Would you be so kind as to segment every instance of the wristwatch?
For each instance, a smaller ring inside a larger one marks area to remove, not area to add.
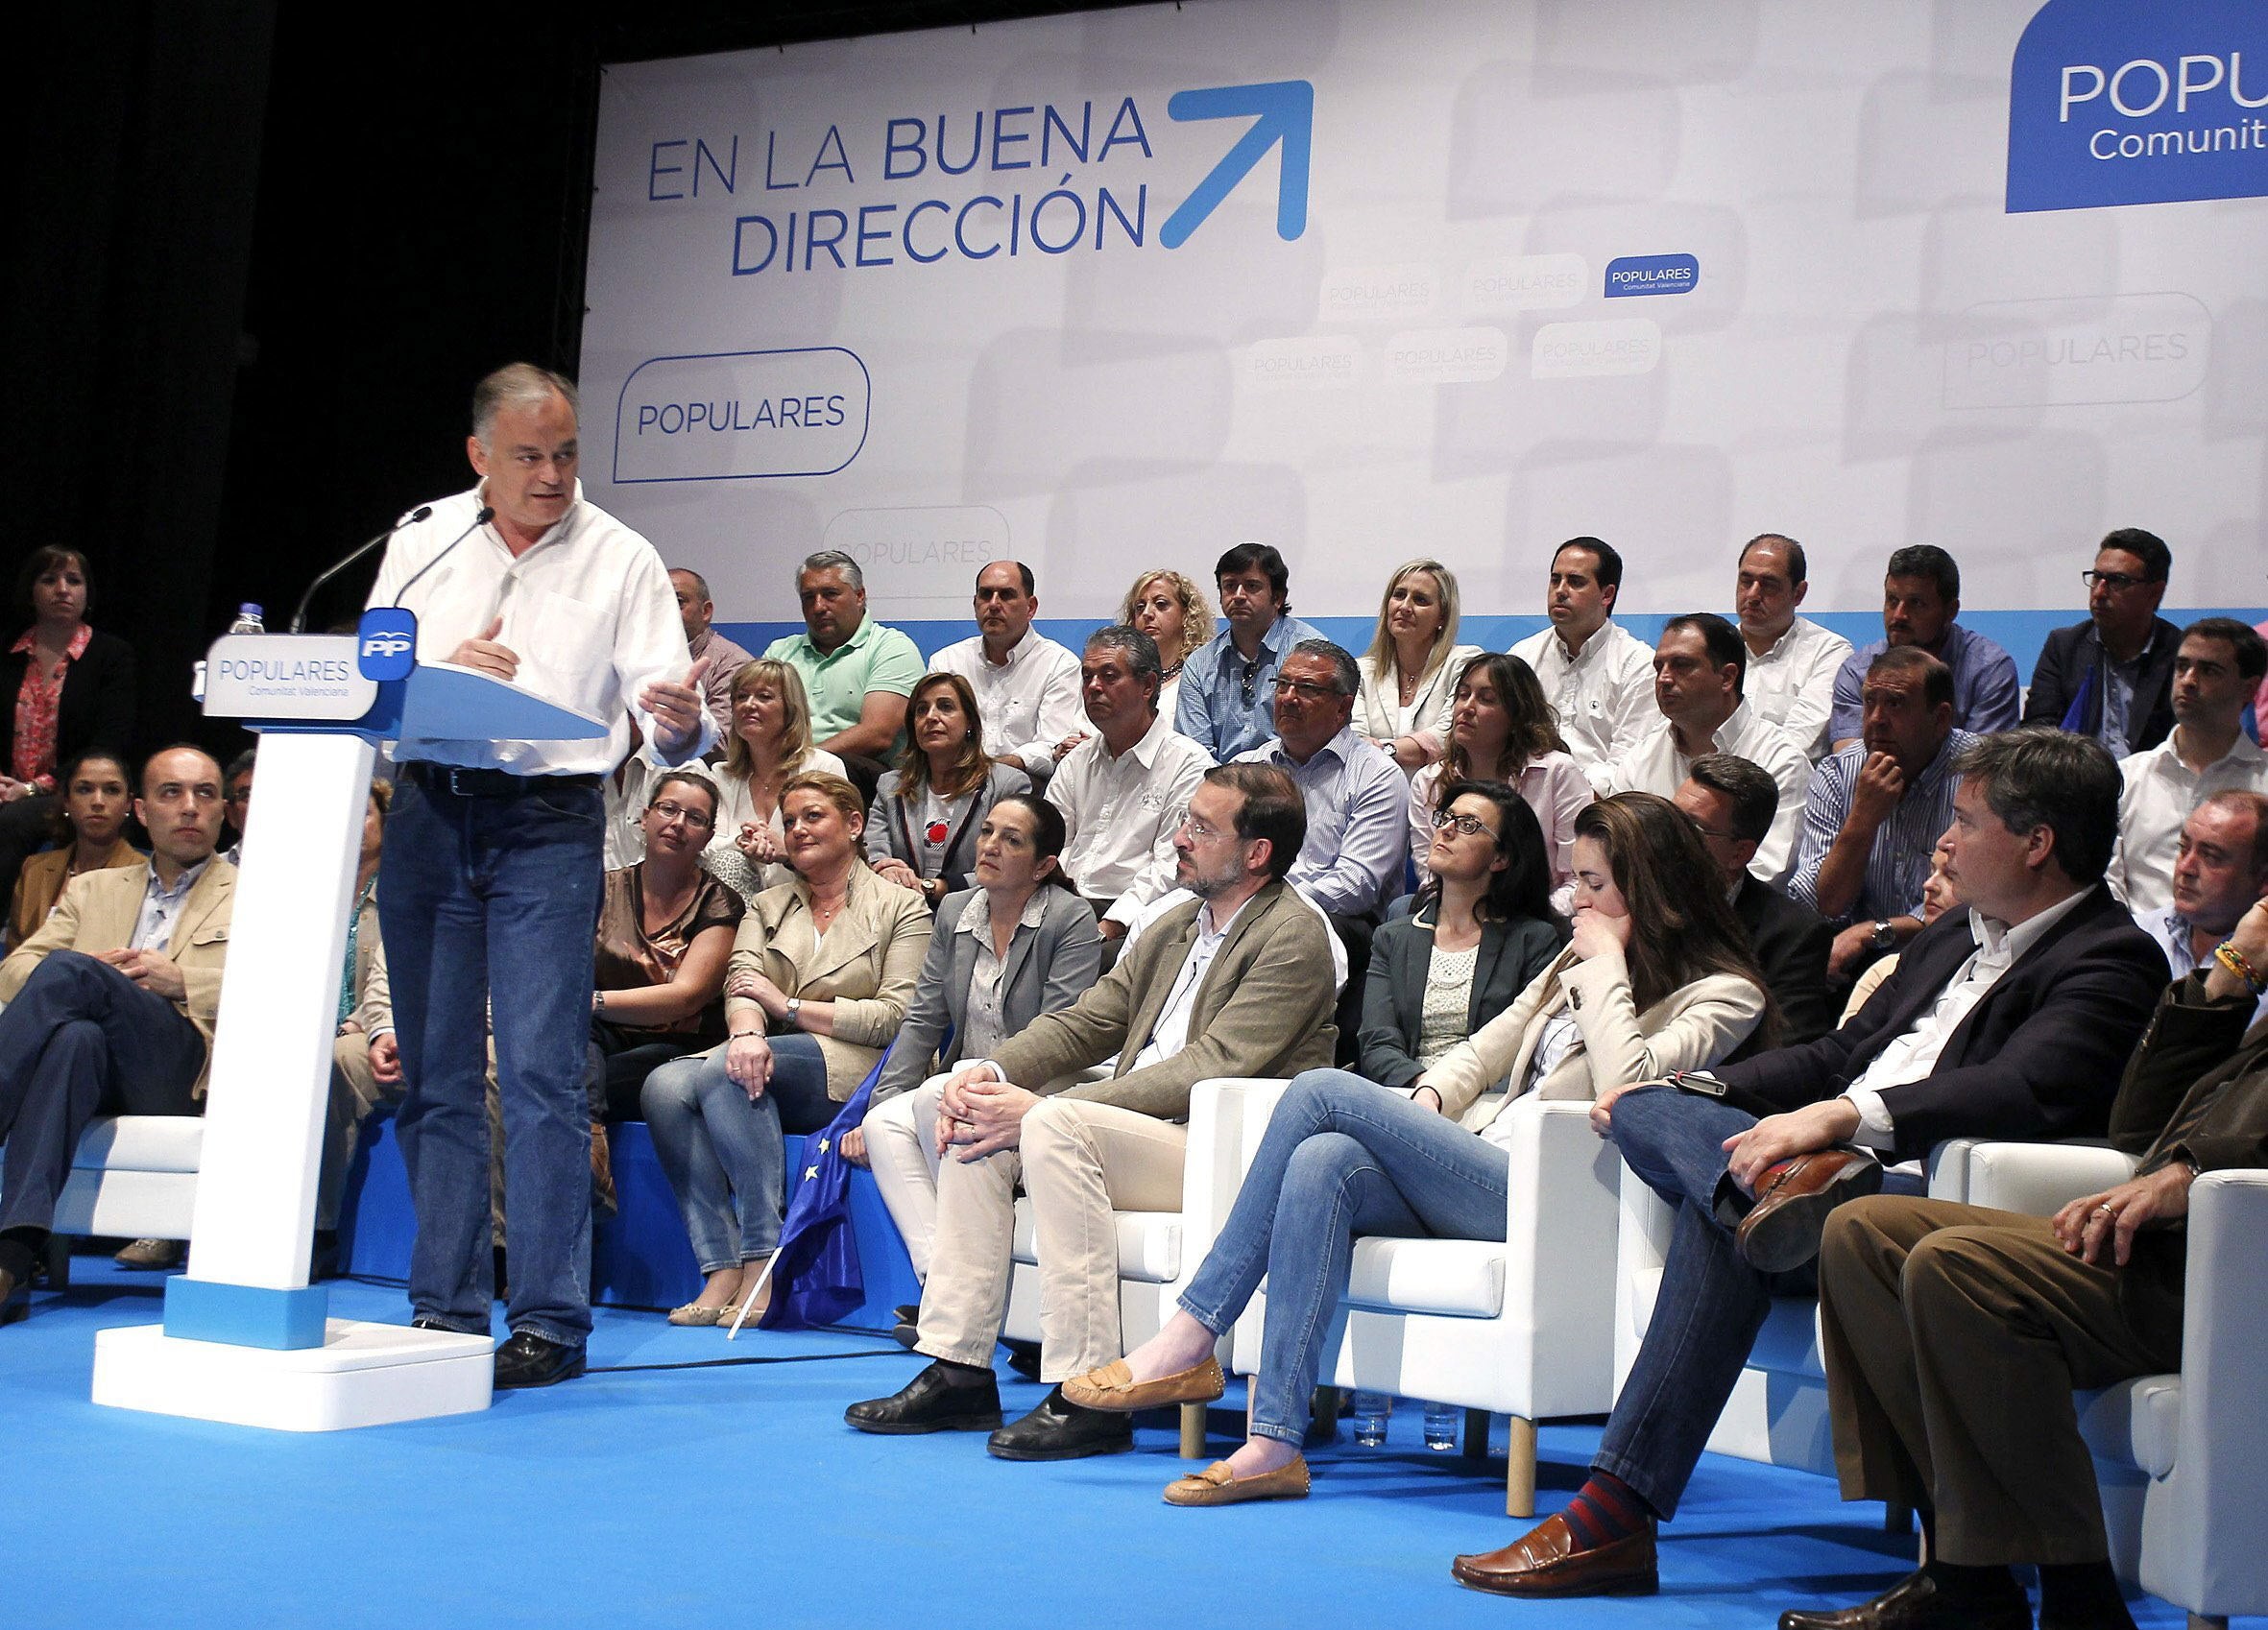
[[[786,1001],[784,1017],[789,1024],[800,1028],[800,1014],[801,1002],[800,997],[791,997]]]
[[[1877,922],[1874,925],[1870,943],[1872,949],[1878,952],[1884,952],[1894,949],[1897,943],[1891,920],[1885,919]]]

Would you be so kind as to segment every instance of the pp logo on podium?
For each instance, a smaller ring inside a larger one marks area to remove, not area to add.
[[[374,608],[364,612],[358,626],[357,662],[360,675],[375,682],[389,682],[406,678],[415,666],[416,624],[414,613],[399,608]]]

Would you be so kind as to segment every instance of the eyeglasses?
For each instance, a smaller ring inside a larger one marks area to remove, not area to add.
[[[2081,572],[2082,581],[2090,587],[2101,587],[2115,592],[2121,592],[2141,586],[2151,580],[2121,573],[2087,569]]]
[[[1194,815],[1185,815],[1183,827],[1195,842],[1210,842],[1230,834],[1224,834]]]
[[[1694,819],[1692,823],[1699,833],[1705,838],[1727,842],[1739,841],[1737,834],[1710,827]]]
[[[1487,833],[1493,837],[1493,831],[1482,819],[1470,814],[1440,808],[1432,815],[1432,825],[1437,830],[1453,828],[1461,835],[1469,837]]]
[[[713,825],[712,817],[694,811],[673,802],[662,801],[649,804],[649,812],[665,822],[681,821],[689,828],[705,830]]]
[[[1279,677],[1273,681],[1274,691],[1280,696],[1288,692],[1296,694],[1303,700],[1312,702],[1341,694],[1335,687],[1303,681],[1286,679]]]

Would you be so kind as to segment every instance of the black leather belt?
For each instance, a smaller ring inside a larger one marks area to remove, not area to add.
[[[413,760],[400,766],[403,776],[428,790],[448,792],[461,797],[516,798],[549,788],[568,787],[598,789],[604,778],[594,774],[521,776],[492,768],[466,767]]]

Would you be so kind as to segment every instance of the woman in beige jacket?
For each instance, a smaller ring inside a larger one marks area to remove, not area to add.
[[[1137,1408],[1219,1397],[1223,1382],[1213,1351],[1267,1275],[1270,1290],[1249,1439],[1228,1459],[1166,1490],[1170,1503],[1210,1504],[1305,1495],[1309,1477],[1299,1451],[1325,1335],[1345,1287],[1356,1235],[1502,1237],[1508,1208],[1508,1133],[1497,1117],[1514,1096],[1605,1100],[1630,1085],[1716,1062],[1775,1016],[1693,823],[1663,798],[1627,793],[1588,805],[1576,822],[1574,933],[1569,947],[1505,1010],[1399,1091],[1339,1070],[1315,1070],[1294,1079],[1273,1115],[1223,1229],[1165,1328],[1121,1361],[1064,1383],[1065,1398],[1090,1407]]]
[[[784,1188],[784,1134],[814,1132],[827,1124],[891,1043],[904,1020],[929,939],[929,912],[917,893],[878,878],[859,851],[865,811],[857,790],[839,776],[816,772],[788,778],[779,794],[784,854],[795,876],[756,896],[742,920],[727,974],[725,1045],[664,1065],[647,1077],[640,1099],[660,1161],[678,1199],[706,1283],[698,1300],[671,1313],[675,1324],[712,1324],[735,1318],[742,1289],[754,1289],[777,1243]]]

